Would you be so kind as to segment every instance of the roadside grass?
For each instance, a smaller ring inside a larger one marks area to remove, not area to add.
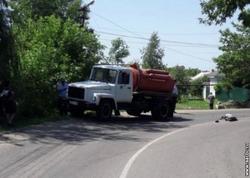
[[[176,109],[182,110],[187,109],[197,109],[202,110],[209,109],[209,104],[205,101],[201,99],[200,100],[194,99],[196,100],[185,100],[181,101],[176,104]]]

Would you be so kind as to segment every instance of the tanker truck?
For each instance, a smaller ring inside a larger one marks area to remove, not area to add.
[[[121,110],[125,110],[129,115],[138,116],[142,113],[151,112],[152,117],[156,119],[169,119],[170,112],[174,112],[170,110],[172,92],[175,82],[168,72],[160,70],[144,69],[140,69],[138,65],[134,64],[128,67],[113,65],[97,65],[93,66],[90,76],[88,81],[77,82],[69,84],[68,93],[67,97],[69,106],[69,112],[74,116],[81,116],[85,110],[92,110],[96,111],[97,118],[103,119],[107,119],[111,117],[113,112],[118,116]]]

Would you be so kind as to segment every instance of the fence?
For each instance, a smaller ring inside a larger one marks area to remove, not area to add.
[[[233,88],[229,90],[222,89],[222,90],[216,92],[216,97],[218,100],[223,102],[231,100],[238,102],[244,102],[248,100],[250,100],[250,90],[244,88],[240,88],[236,87],[234,88]]]

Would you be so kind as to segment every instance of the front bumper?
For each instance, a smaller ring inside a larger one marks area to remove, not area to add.
[[[84,101],[71,98],[66,99],[68,100],[68,104],[70,108],[77,108],[85,110],[87,109],[91,110],[95,110],[97,107],[95,103],[92,103]]]

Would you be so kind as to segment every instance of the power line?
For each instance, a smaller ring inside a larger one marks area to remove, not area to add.
[[[137,39],[149,41],[151,40],[148,38],[142,37],[134,32],[127,29],[107,18],[102,16],[95,13],[93,14],[97,16],[102,19],[106,21],[107,21],[115,26],[116,26],[125,31],[136,36],[132,36],[121,34],[119,34],[102,31],[95,31],[98,33],[114,36],[118,36],[123,37]],[[214,47],[218,48],[218,45],[207,44],[203,43],[194,43],[178,41],[164,40],[161,39],[161,42],[170,43],[186,45],[190,45],[194,47]],[[166,48],[182,55],[188,56],[199,60],[211,63],[212,61],[195,56],[178,50],[170,48],[165,46]]]
[[[103,16],[93,12],[93,14],[102,19],[125,31],[133,35],[134,35],[136,36],[132,38],[134,38],[146,40],[150,40],[147,38],[143,37],[132,31],[124,27],[109,19]],[[180,43],[192,45],[197,45],[206,46],[217,47],[218,49],[218,45],[209,44],[199,43],[182,42],[178,41],[162,40],[161,41],[169,43]],[[131,38],[131,35],[130,37],[127,35],[118,34],[112,33],[101,31],[98,32],[101,33],[107,33],[105,34],[120,36],[124,37]]]
[[[199,43],[181,42],[183,41],[174,41],[161,39],[161,42],[169,43],[182,44],[196,46],[201,46],[214,48],[214,47],[218,48],[218,46],[216,45],[211,44]],[[151,40],[148,38],[135,36],[131,36],[127,35],[114,33],[102,31],[96,31],[97,33],[109,35],[114,36],[116,36],[128,38],[137,39],[149,41]]]
[[[212,61],[206,59],[196,56],[190,54],[182,51],[167,47],[164,45],[164,49],[165,48],[174,52],[182,55],[185,56],[191,57],[197,60],[204,61],[205,62],[212,63]],[[103,40],[112,41],[109,39],[101,39]]]
[[[217,35],[217,33],[175,33],[169,32],[171,33],[165,33],[159,32],[157,33],[161,36],[166,36],[164,35],[169,36],[198,36],[211,35],[211,36],[213,35]],[[120,30],[118,29],[112,28],[101,26],[98,25],[99,28],[105,30],[113,31],[114,32],[118,32],[118,33],[125,30],[122,29]],[[146,32],[130,31],[137,34],[141,34],[150,35],[153,33],[151,32]]]
[[[186,53],[172,48],[166,47],[164,47],[175,52],[182,55],[191,57],[201,61],[206,61],[204,62],[212,63],[212,61],[199,57]]]
[[[178,47],[193,48],[208,48],[205,46],[193,46],[182,44],[171,44],[171,46]],[[138,44],[139,46],[139,44],[143,45],[147,45],[147,43],[139,41],[132,41],[126,40],[127,43],[134,44]],[[101,38],[99,38],[100,40],[107,41],[111,42],[113,39]]]
[[[109,19],[98,14],[93,12],[93,14],[102,19],[108,22],[121,29],[133,35],[140,36],[138,34],[132,31],[131,31],[124,27],[120,25]]]

